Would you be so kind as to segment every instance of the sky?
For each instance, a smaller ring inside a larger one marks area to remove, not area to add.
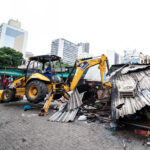
[[[21,29],[22,28],[28,32],[27,52],[28,51],[34,52],[34,55],[38,55],[50,53],[51,45],[51,41],[60,38],[64,38],[74,43],[85,42],[90,42],[90,53],[96,56],[100,56],[104,52],[106,55],[107,50],[114,50],[123,56],[123,50],[131,50],[136,49],[139,51],[150,55],[150,0],[0,0],[0,23],[7,23],[9,19],[16,19],[22,23]]]

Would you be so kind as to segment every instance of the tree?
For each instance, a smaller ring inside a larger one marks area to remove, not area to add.
[[[22,64],[21,63],[23,60],[24,62],[23,55],[22,53],[15,50],[11,48],[7,47],[3,47],[1,48],[0,49],[0,66],[4,66],[2,67],[7,66],[17,67]]]
[[[60,64],[57,60],[52,66],[52,68],[60,68]],[[62,62],[61,63],[61,67],[63,68],[68,67],[72,67],[72,66],[66,63]],[[47,67],[49,64],[49,62],[47,62],[46,65]]]
[[[72,66],[66,63],[62,62],[61,63],[62,68],[69,67],[70,67]],[[58,62],[56,62],[54,67],[56,68],[60,68],[60,63]]]

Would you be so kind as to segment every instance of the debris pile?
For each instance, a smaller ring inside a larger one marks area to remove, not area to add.
[[[88,82],[84,87],[86,87],[83,91],[83,87],[80,87],[78,89],[79,89],[81,93],[78,92],[77,88],[71,93],[70,99],[68,100],[69,101],[65,100],[65,103],[63,103],[57,112],[52,115],[49,119],[49,121],[64,122],[69,122],[74,121],[74,120],[77,114],[79,116],[79,120],[86,120],[89,122],[93,122],[97,120],[101,120],[101,122],[109,122],[110,120],[110,95],[107,89],[103,90],[102,91],[102,86],[100,82],[95,82],[91,81],[93,82]]]

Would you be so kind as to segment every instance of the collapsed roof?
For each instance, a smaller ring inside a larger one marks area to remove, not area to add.
[[[118,118],[123,117],[126,115],[133,114],[140,110],[147,105],[150,106],[150,65],[125,65],[111,74],[110,80],[113,85],[112,92],[111,100],[112,106],[112,115],[113,119],[120,119]],[[126,86],[131,86],[136,88],[135,95],[134,97],[121,97],[118,91],[121,87],[125,87]]]

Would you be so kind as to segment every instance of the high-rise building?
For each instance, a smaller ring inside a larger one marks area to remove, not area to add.
[[[115,64],[119,64],[120,62],[119,53],[118,55],[115,51],[111,50],[107,50],[107,55],[110,66]]]
[[[53,40],[51,44],[51,50],[50,54],[53,55],[58,55],[58,50],[60,42],[61,42],[60,39],[55,39],[57,40]]]
[[[84,53],[89,53],[89,43],[81,43],[83,42],[77,44],[77,46],[81,49],[83,53],[86,52]]]
[[[78,56],[78,49],[77,45],[73,43],[62,38],[58,39],[52,41],[51,50],[51,55],[56,55],[62,58],[64,60],[62,61],[71,65],[73,65]]]
[[[18,51],[23,53],[23,57],[25,58],[26,49],[28,33],[25,30],[21,29],[21,23],[18,21],[12,20],[12,19],[8,21],[8,24],[4,23],[0,25],[0,47],[9,47],[14,49]]]
[[[71,65],[73,65],[74,64],[76,59],[79,58],[79,59],[81,58],[85,58],[93,56],[89,54],[89,43],[81,43],[75,44],[69,41],[62,38],[59,39],[53,40],[52,42],[51,49],[51,53],[52,55],[56,55],[60,56],[63,60],[63,62],[65,62]]]
[[[90,55],[89,52],[89,43],[81,43],[83,42],[77,44],[78,48],[78,57],[79,59],[83,58],[92,57],[91,53]]]

